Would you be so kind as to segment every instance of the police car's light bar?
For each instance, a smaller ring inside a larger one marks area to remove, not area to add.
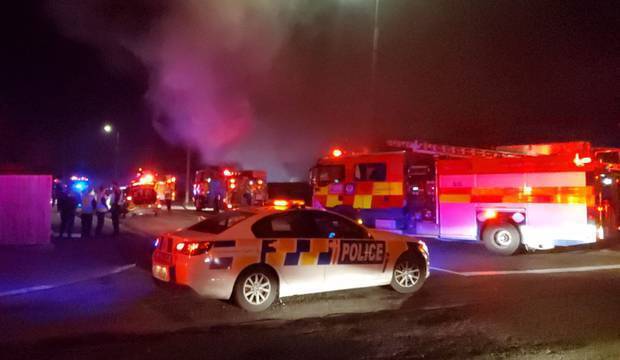
[[[306,203],[302,200],[293,200],[275,199],[277,200],[273,200],[273,205],[276,210],[285,210],[291,208],[297,208],[304,207]]]
[[[276,206],[287,207],[289,204],[290,203],[286,200],[274,200],[274,206]]]
[[[208,241],[194,241],[192,242],[181,242],[176,244],[175,248],[176,252],[186,255],[191,256],[200,255],[205,253],[209,251],[212,247],[212,243]]]

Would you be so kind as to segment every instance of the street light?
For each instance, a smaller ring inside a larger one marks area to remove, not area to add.
[[[376,72],[378,52],[379,38],[379,22],[380,0],[375,0],[374,3],[373,30],[372,54],[371,71],[371,96],[372,98],[371,121],[374,122],[376,113],[376,108],[377,106],[375,96],[376,98]]]
[[[115,141],[115,150],[114,171],[114,180],[118,182],[118,169],[119,155],[120,133],[117,128],[116,132]],[[114,128],[111,124],[107,123],[103,125],[103,131],[107,134],[111,134],[113,133],[115,129]]]

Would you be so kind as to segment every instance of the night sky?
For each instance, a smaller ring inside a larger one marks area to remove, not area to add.
[[[421,139],[456,144],[481,146],[584,139],[599,145],[620,146],[620,1],[447,1],[381,0],[379,52],[375,92],[370,87],[373,0],[287,1],[235,1],[225,2],[88,0],[84,1],[13,1],[2,10],[0,72],[0,171],[47,172],[60,176],[78,173],[111,180],[114,162],[113,137],[102,133],[103,124],[110,121],[121,132],[121,172],[125,180],[138,166],[156,166],[162,171],[183,173],[186,146],[193,148],[196,167],[202,163],[237,162],[248,168],[267,168],[272,180],[303,179],[312,162],[335,145],[356,149],[377,145],[389,138]],[[371,114],[373,95],[377,113]]]

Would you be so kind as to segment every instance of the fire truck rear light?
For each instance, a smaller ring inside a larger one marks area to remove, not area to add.
[[[497,211],[492,209],[486,209],[483,214],[484,218],[488,220],[489,219],[493,219],[497,217],[498,215]]]

